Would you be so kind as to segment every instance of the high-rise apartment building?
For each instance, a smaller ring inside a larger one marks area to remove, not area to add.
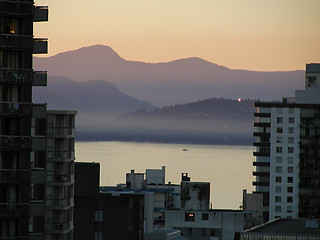
[[[0,0],[0,239],[49,239],[72,239],[73,221],[73,179],[74,143],[74,118],[75,112],[63,111],[47,111],[46,104],[32,104],[32,86],[47,86],[47,72],[33,71],[33,54],[47,53],[47,39],[38,39],[33,37],[33,22],[48,21],[48,8],[34,6],[34,0]]]
[[[320,64],[307,64],[306,69],[305,90],[296,90],[295,98],[283,98],[283,102],[256,102],[255,105],[257,109],[255,116],[258,120],[253,124],[256,128],[254,135],[258,140],[254,143],[256,150],[254,153],[256,160],[253,164],[257,170],[252,174],[256,177],[256,181],[252,183],[256,188],[256,192],[263,194],[263,203],[264,221],[271,220],[275,218],[320,217]]]

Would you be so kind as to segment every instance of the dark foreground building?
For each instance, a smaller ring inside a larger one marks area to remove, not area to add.
[[[76,111],[47,111],[47,104],[33,104],[32,99],[32,87],[37,86],[47,86],[47,73],[43,71],[33,71],[33,54],[40,54],[47,53],[47,39],[33,38],[33,22],[48,21],[48,8],[34,6],[34,0],[0,0],[0,239],[39,240],[73,240],[73,190],[74,178],[73,171],[75,126],[74,122]]]
[[[144,207],[144,195],[133,193],[99,193],[99,181],[100,167],[98,163],[75,163],[75,197],[74,220],[74,239],[77,240],[86,239],[105,240],[109,239],[126,240],[142,240],[144,231],[144,218],[143,213]]]

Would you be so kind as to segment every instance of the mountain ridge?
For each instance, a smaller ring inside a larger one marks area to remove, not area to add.
[[[268,100],[274,100],[279,99],[283,96],[287,96],[294,95],[294,89],[303,89],[304,80],[304,70],[266,72],[232,69],[195,57],[174,60],[169,62],[155,63],[147,63],[139,61],[129,61],[122,58],[110,47],[102,45],[96,45],[94,46],[86,47],[62,53],[46,58],[35,58],[34,65],[36,70],[47,70],[49,76],[63,76],[78,82],[85,81],[92,79],[100,79],[111,83],[117,86],[121,91],[126,93],[133,97],[145,100],[157,106],[161,106],[181,103],[185,103],[213,97],[222,97],[234,99],[239,97],[244,98]]]

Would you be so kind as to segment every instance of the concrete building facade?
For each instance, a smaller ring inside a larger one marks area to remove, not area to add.
[[[256,181],[252,184],[256,186],[256,193],[263,193],[264,222],[280,217],[285,218],[310,217],[320,217],[320,176],[319,172],[320,154],[320,86],[319,82],[320,74],[320,64],[307,64],[306,69],[305,90],[297,90],[294,98],[284,98],[282,102],[256,102],[257,111],[255,114],[257,120],[253,125],[257,128],[253,135],[257,137],[257,141],[254,144],[257,150],[253,153],[257,160],[252,164],[257,168],[253,173],[256,177]]]

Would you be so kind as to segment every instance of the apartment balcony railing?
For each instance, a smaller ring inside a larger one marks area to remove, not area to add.
[[[48,151],[47,156],[48,159],[56,159],[58,160],[63,159],[61,160],[67,159],[71,159],[72,155],[72,152],[70,151],[58,151],[56,152],[52,151]]]
[[[31,103],[17,102],[0,102],[0,115],[31,115],[32,113],[32,105]]]
[[[54,177],[54,181],[59,183],[70,182],[71,182],[71,175],[55,175]]]
[[[256,113],[258,112],[254,113],[254,117],[271,117],[271,113]]]
[[[29,214],[29,205],[26,203],[0,203],[0,215],[1,217],[8,216],[13,216],[17,217],[28,216]]]
[[[73,129],[75,128],[65,127],[57,127],[51,128],[49,127],[47,131],[48,135],[63,135],[61,136],[68,135],[72,135],[73,133]]]
[[[22,35],[12,34],[0,34],[0,49],[18,49],[16,50],[25,49],[32,49],[33,47],[33,36]]]
[[[34,16],[33,21],[36,22],[48,21],[48,7],[46,6],[35,6],[34,11]]]
[[[72,229],[70,227],[70,222],[61,222],[59,223],[53,223],[52,228],[53,226],[53,230],[58,230],[63,231]]]
[[[24,150],[31,149],[31,137],[27,136],[0,136],[0,150],[5,151],[19,151]]]
[[[45,71],[34,71],[33,74],[33,86],[47,86],[47,72]]]
[[[270,172],[253,172],[253,176],[260,176],[269,177],[270,176]]]
[[[271,123],[258,122],[254,122],[254,127],[271,127]]]
[[[255,132],[254,131],[253,136],[258,137],[270,137],[270,133],[264,132]]]
[[[32,16],[33,10],[33,2],[29,2],[13,1],[1,1],[0,4],[0,13],[4,13],[6,14],[8,13],[17,15]]]
[[[29,171],[26,169],[0,169],[0,181],[3,182],[11,182],[24,183],[28,184],[30,177]]]
[[[253,156],[254,156],[269,157],[270,156],[270,152],[253,152]]]
[[[252,182],[252,185],[257,186],[269,186],[269,183],[267,182],[254,182],[256,181]]]
[[[270,166],[270,162],[264,162],[254,161],[253,164],[253,166],[260,166],[269,167]]]
[[[47,200],[47,202],[48,206],[55,207],[69,207],[71,204],[71,200],[70,198],[67,198],[63,199],[59,199]]]
[[[46,38],[34,38],[33,41],[33,53],[36,54],[44,54],[48,53],[48,39]]]
[[[0,71],[0,83],[13,84],[31,84],[32,82],[32,70],[30,69],[19,69],[5,68],[1,68]]]
[[[264,147],[270,147],[270,142],[255,142],[254,141],[253,146]]]

